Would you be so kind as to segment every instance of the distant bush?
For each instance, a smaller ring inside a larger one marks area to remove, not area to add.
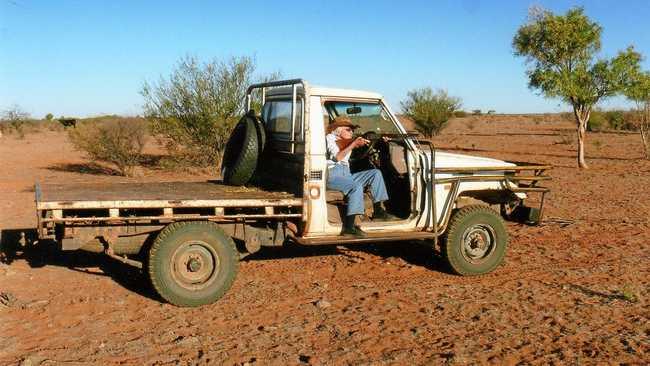
[[[68,135],[74,147],[83,152],[93,161],[110,163],[116,166],[121,175],[128,176],[132,175],[134,167],[140,163],[147,133],[147,125],[141,120],[130,118],[118,118],[97,122],[87,122],[78,124],[75,129],[69,129]]]
[[[634,112],[621,110],[611,110],[607,111],[599,110],[593,110],[590,115],[590,118],[587,125],[587,131],[598,131],[607,129],[616,130],[628,130],[632,131],[637,129],[637,128],[634,122]]]
[[[489,110],[488,109],[487,114],[490,115],[496,114],[496,111],[494,110]]]
[[[587,131],[601,131],[606,127],[608,123],[604,113],[601,111],[593,110],[588,121],[587,126]]]
[[[458,111],[454,111],[454,117],[459,118],[463,118],[467,116],[468,115],[467,112],[466,112],[462,110],[456,110]]]
[[[17,105],[13,105],[2,113],[0,121],[0,132],[8,134],[13,132],[17,133],[19,138],[24,138],[25,134],[24,126],[31,121],[30,113],[25,112],[21,107]]]
[[[45,120],[50,121],[52,120],[54,116],[53,115],[52,113],[48,113],[45,117]]]
[[[461,106],[461,102],[460,98],[449,96],[445,90],[438,90],[435,94],[431,88],[427,87],[413,90],[407,93],[407,99],[401,103],[403,113],[415,122],[416,129],[426,137],[431,137],[438,134],[445,126],[455,111]]]
[[[472,110],[472,115],[482,115],[482,111],[479,109],[474,109],[476,110]]]

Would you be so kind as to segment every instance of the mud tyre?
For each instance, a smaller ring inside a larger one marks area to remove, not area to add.
[[[247,184],[251,179],[256,168],[259,156],[263,150],[266,138],[264,128],[258,118],[248,113],[240,120],[233,130],[226,145],[221,166],[221,173],[224,183],[231,185],[240,186]]]
[[[168,225],[158,234],[151,247],[148,257],[148,271],[152,286],[163,299],[175,305],[185,307],[194,307],[215,302],[225,294],[234,282],[238,269],[239,254],[232,239],[225,234],[223,230],[212,222],[179,222]]]
[[[508,235],[504,222],[498,213],[485,205],[471,205],[461,208],[452,214],[445,237],[442,243],[442,254],[450,268],[454,273],[465,276],[479,275],[491,272],[502,263],[506,252],[508,241]]]

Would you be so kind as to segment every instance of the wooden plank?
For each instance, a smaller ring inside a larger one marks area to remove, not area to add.
[[[281,199],[277,200],[269,199],[259,199],[247,198],[249,199],[207,200],[195,200],[173,201],[163,200],[159,201],[155,200],[148,201],[144,200],[130,201],[45,201],[37,202],[37,209],[41,210],[62,209],[102,209],[119,208],[123,209],[132,208],[163,208],[168,207],[172,208],[223,207],[254,207],[277,206],[298,207],[302,206],[302,199],[295,198],[291,199]]]
[[[108,217],[78,217],[56,218],[50,218],[41,220],[43,223],[50,222],[64,222],[68,223],[81,222],[88,222],[99,221],[103,222],[110,221],[133,221],[156,220],[223,220],[246,219],[252,219],[267,218],[271,219],[282,218],[298,218],[303,216],[300,214],[275,214],[271,215],[259,214],[237,214],[233,215],[216,216],[212,215],[175,215],[170,217],[160,216],[134,216],[114,218]]]
[[[173,214],[173,208],[169,207],[165,207],[164,209],[163,207],[163,216],[167,217],[171,217]]]
[[[41,186],[41,196],[38,202],[66,202],[89,201],[186,201],[243,200],[253,199],[276,200],[300,198],[286,192],[268,191],[253,187],[241,187],[229,186],[216,181],[209,182],[162,182],[140,183],[103,183],[81,184],[45,184]]]

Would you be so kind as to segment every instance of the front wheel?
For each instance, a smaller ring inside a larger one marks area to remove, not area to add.
[[[493,271],[504,259],[508,242],[508,235],[502,218],[491,208],[481,205],[470,205],[462,208],[455,212],[450,220],[442,247],[442,253],[453,272],[462,275],[479,275]]]
[[[233,241],[215,223],[195,221],[196,222],[179,222],[168,225],[160,232],[151,247],[149,254],[148,269],[152,285],[161,297],[174,305],[193,307],[211,303],[221,298],[233,283],[237,273],[239,256]]]

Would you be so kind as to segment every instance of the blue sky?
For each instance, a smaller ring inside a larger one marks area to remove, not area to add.
[[[464,109],[493,109],[502,113],[553,112],[569,109],[557,101],[545,99],[527,88],[524,60],[512,55],[511,40],[518,27],[525,22],[530,5],[540,5],[558,13],[577,5],[584,6],[587,14],[604,27],[602,56],[611,56],[632,43],[645,57],[650,57],[650,2],[646,1],[399,1],[175,1],[50,1],[0,0],[0,109],[17,104],[37,118],[50,112],[57,116],[85,116],[103,114],[139,114],[143,100],[139,94],[142,83],[168,74],[180,57],[190,54],[205,59],[245,55],[254,56],[261,74],[280,70],[286,78],[303,77],[314,84],[376,91],[382,93],[396,110],[409,89],[427,86],[446,89],[451,95],[462,97]],[[602,106],[613,107],[625,104],[621,98],[608,101]],[[647,58],[643,63],[645,69],[650,69]]]

